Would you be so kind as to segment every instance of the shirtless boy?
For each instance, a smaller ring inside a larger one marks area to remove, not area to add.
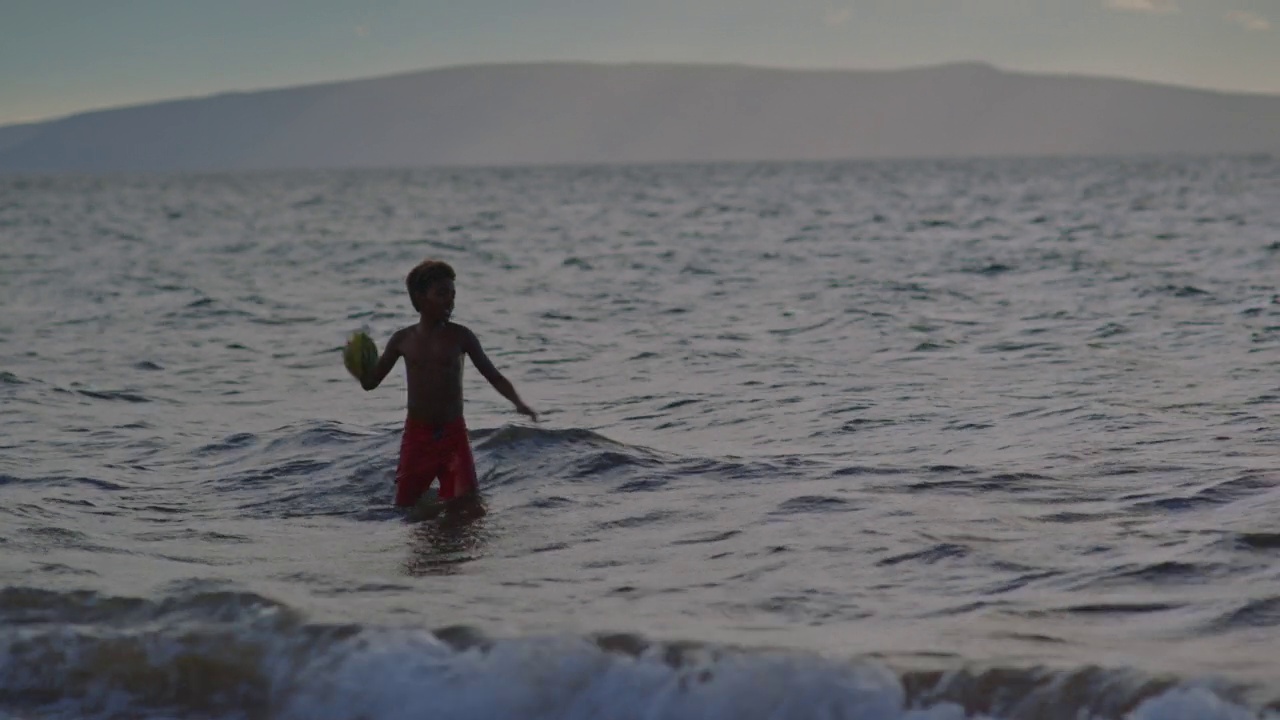
[[[463,415],[462,358],[464,354],[498,392],[513,403],[517,411],[537,421],[537,413],[522,401],[511,384],[488,359],[474,333],[465,326],[449,321],[455,303],[455,272],[446,262],[426,259],[408,274],[406,283],[412,305],[421,317],[417,323],[393,333],[376,365],[357,378],[366,391],[376,388],[402,356],[405,361],[408,390],[407,412],[396,477],[395,506],[413,507],[437,476],[440,480],[439,498],[448,506],[465,505],[479,508],[476,473]]]

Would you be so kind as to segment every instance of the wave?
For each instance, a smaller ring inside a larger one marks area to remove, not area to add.
[[[686,641],[654,641],[629,633],[491,638],[480,629],[456,626],[436,629],[310,622],[288,606],[257,594],[197,583],[156,600],[26,588],[0,589],[0,712],[69,718],[164,717],[398,720],[402,718],[528,718],[601,720],[653,718],[748,719],[850,718],[859,720],[1062,719],[1071,718],[1277,720],[1279,705],[1251,704],[1245,688],[1102,668],[965,668],[950,670],[899,670],[871,657],[836,659],[781,649],[740,648]]]
[[[400,517],[391,506],[401,431],[399,424],[368,427],[329,421],[304,421],[261,432],[238,432],[212,439],[170,458],[152,458],[150,465],[169,468],[185,483],[196,483],[201,491],[185,501],[190,512],[203,507],[216,514],[231,512],[245,518],[283,518],[325,515],[377,521]],[[606,492],[633,493],[659,490],[686,477],[744,480],[799,476],[813,469],[814,462],[795,457],[742,460],[737,458],[682,456],[616,441],[589,429],[512,426],[471,430],[482,493],[537,494],[551,480],[569,484],[591,484]],[[102,479],[61,475],[25,478],[17,475],[2,475],[0,484],[67,485],[87,484],[106,491],[133,489],[135,484]],[[530,496],[520,499],[527,503],[546,500]]]
[[[366,519],[385,519],[394,515],[387,512],[398,459],[400,426],[362,428],[339,423],[311,421],[279,428],[268,433],[236,433],[200,446],[178,463],[199,475],[211,498],[230,503],[240,514],[250,517],[289,517],[311,515],[345,515]],[[611,492],[628,493],[656,490],[687,476],[740,481],[800,477],[813,470],[815,462],[800,457],[752,458],[682,456],[619,442],[588,429],[509,426],[471,430],[482,493],[536,490],[548,480],[609,485]]]

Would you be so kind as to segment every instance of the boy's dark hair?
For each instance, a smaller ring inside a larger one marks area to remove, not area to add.
[[[447,263],[439,260],[429,259],[420,263],[411,270],[406,279],[406,284],[414,309],[421,312],[417,300],[416,295],[429,289],[432,283],[444,279],[452,281],[456,280],[455,270]]]

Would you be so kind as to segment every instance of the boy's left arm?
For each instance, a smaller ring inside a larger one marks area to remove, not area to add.
[[[538,413],[524,403],[517,393],[512,383],[501,374],[487,357],[479,343],[478,339],[471,330],[463,327],[463,349],[470,358],[473,364],[485,379],[502,395],[514,404],[517,411],[537,421]]]

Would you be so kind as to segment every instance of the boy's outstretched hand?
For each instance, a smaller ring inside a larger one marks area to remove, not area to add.
[[[516,403],[516,411],[529,417],[536,422],[538,421],[538,413],[523,402]]]

